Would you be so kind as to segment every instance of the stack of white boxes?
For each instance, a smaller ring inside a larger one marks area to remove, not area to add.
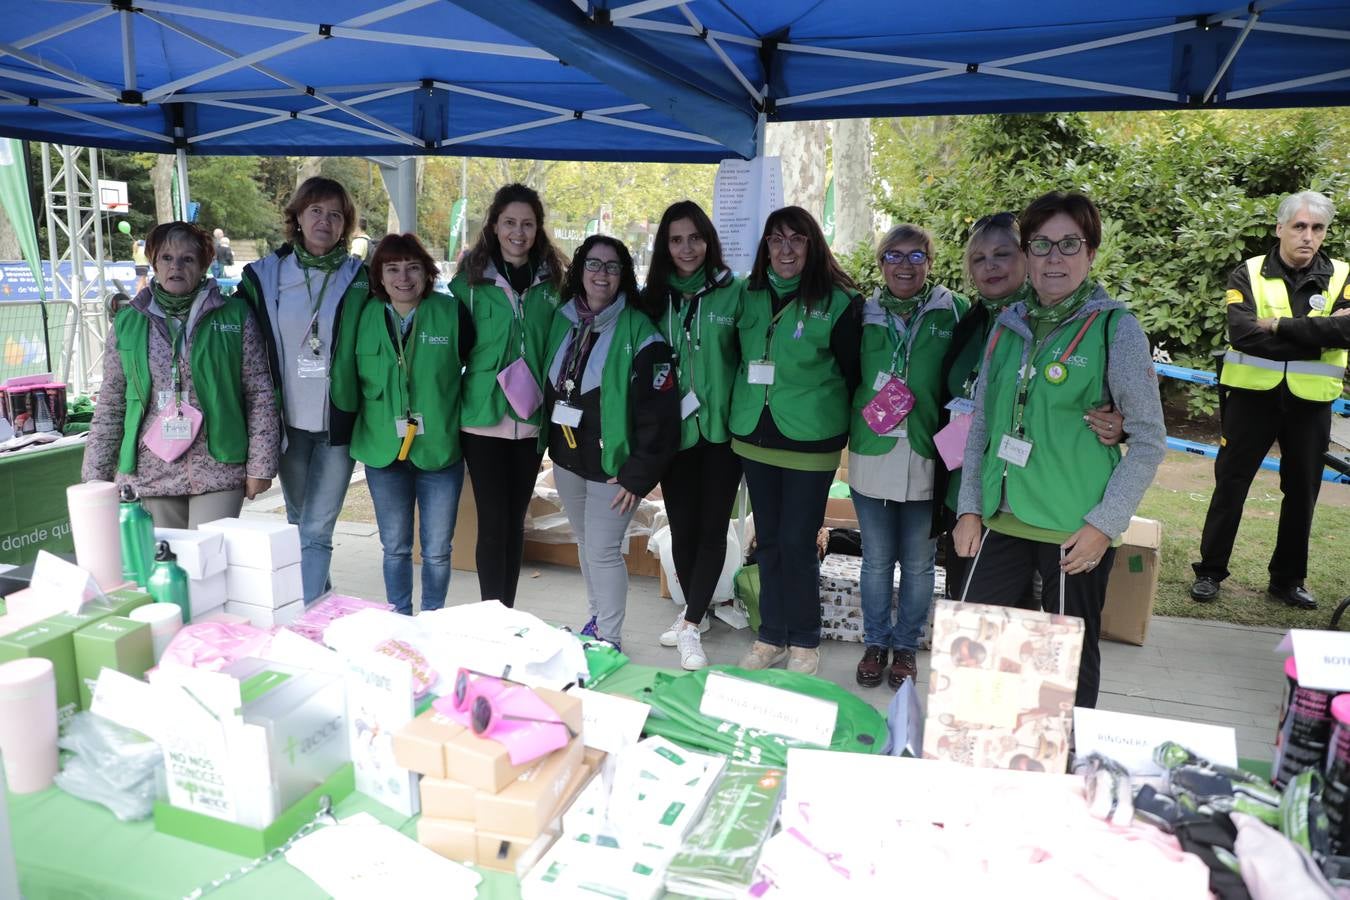
[[[189,579],[191,616],[193,620],[221,611],[226,601],[226,553],[222,533],[211,531],[155,528],[156,541],[168,541],[180,567],[184,569]]]
[[[864,637],[860,582],[862,557],[839,554],[828,554],[820,564],[819,591],[821,605],[822,637],[839,641],[864,642]],[[945,570],[935,566],[934,600],[945,599]],[[930,603],[926,626],[920,639],[919,649],[928,649],[933,619],[933,608]],[[897,566],[893,582],[892,609],[897,605],[901,574]]]
[[[293,525],[271,519],[248,518],[244,519],[222,519],[200,525],[201,530],[220,533],[223,538],[227,563],[225,570],[226,613],[244,617],[255,626],[264,628],[288,624],[304,612],[298,529]]]

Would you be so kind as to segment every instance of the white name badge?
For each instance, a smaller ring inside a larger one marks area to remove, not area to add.
[[[1327,298],[1320,294],[1315,294],[1309,299],[1309,304],[1312,309],[1319,311],[1325,310],[1327,306]]]
[[[178,441],[192,440],[192,422],[182,415],[161,419],[162,435],[165,440]]]
[[[700,402],[696,394],[691,390],[685,394],[681,401],[681,407],[680,411],[681,419],[687,418],[695,412],[700,406]]]
[[[551,420],[554,424],[574,428],[579,426],[582,418],[582,410],[562,402],[557,402],[553,410]]]
[[[975,404],[973,399],[961,397],[951,399],[944,407],[955,415],[970,415],[974,413],[975,409]]]
[[[881,436],[893,438],[907,439],[907,431],[906,427],[903,423],[898,425],[890,431]]]
[[[297,376],[302,379],[311,378],[327,378],[328,373],[326,357],[309,353],[302,353],[297,358]]]
[[[774,362],[765,360],[748,363],[748,383],[756,385],[772,385],[774,381]]]
[[[421,414],[413,413],[411,418],[399,417],[395,418],[396,433],[399,438],[405,437],[408,431],[410,420],[414,425],[414,434],[420,434],[424,432],[423,418]]]
[[[1019,467],[1025,467],[1033,448],[1031,441],[1014,437],[1013,435],[1005,434],[1001,439],[997,455],[999,459]]]
[[[188,391],[179,391],[176,399],[173,390],[158,390],[158,403],[157,408],[162,410],[178,401],[184,403],[188,402]]]
[[[890,372],[882,370],[878,372],[872,387],[872,391],[879,391],[891,380],[892,376]]]

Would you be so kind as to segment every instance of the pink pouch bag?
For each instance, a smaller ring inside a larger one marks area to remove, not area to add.
[[[153,453],[166,462],[173,462],[185,453],[199,433],[202,421],[202,413],[187,402],[166,407],[158,412],[142,439],[142,443]],[[188,430],[185,438],[175,438],[167,437],[164,423],[180,416],[188,423]]]
[[[945,465],[950,472],[962,468],[967,437],[971,426],[972,418],[970,414],[954,413],[948,424],[934,435],[934,442]]]
[[[915,398],[912,392],[899,378],[893,376],[863,409],[862,414],[867,425],[878,435],[885,435],[897,427],[913,409]]]
[[[499,372],[496,379],[516,415],[522,419],[529,419],[543,402],[543,394],[523,358],[517,358],[514,362]]]

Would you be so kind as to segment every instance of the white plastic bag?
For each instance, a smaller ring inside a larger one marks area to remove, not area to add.
[[[648,544],[648,552],[658,557],[674,604],[682,607],[686,603],[675,569],[670,528],[667,524],[651,535]],[[727,551],[719,579],[712,598],[713,604],[728,600],[734,596],[734,576],[741,563],[742,557],[741,546],[734,522],[728,524],[727,537]]]

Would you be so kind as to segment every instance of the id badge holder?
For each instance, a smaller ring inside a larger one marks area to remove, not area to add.
[[[755,385],[772,385],[774,381],[774,362],[767,360],[749,362],[748,371],[748,383]]]
[[[580,408],[571,406],[559,400],[554,406],[551,419],[552,423],[571,428],[579,427],[582,417],[582,412]]]
[[[174,390],[158,390],[157,410],[163,410],[176,403],[186,403],[188,398],[186,391],[180,391],[176,397]]]
[[[328,377],[327,360],[323,355],[309,352],[302,352],[297,358],[297,376],[302,379],[313,378],[323,379]]]
[[[179,414],[165,417],[160,420],[162,437],[167,441],[189,441],[193,438],[191,421],[180,413]]]
[[[893,376],[889,371],[883,370],[878,372],[871,389],[875,392],[879,391],[890,381]]]
[[[997,455],[999,459],[1023,469],[1027,464],[1033,448],[1031,441],[1008,434],[1004,434],[1001,439]]]
[[[680,415],[682,420],[693,414],[700,406],[700,402],[695,392],[691,390],[685,394],[681,401]]]
[[[422,415],[413,413],[410,417],[399,417],[395,418],[396,432],[401,441],[400,447],[396,458],[400,461],[406,460],[409,454],[412,445],[417,434],[422,431]]]
[[[974,413],[975,409],[975,404],[973,399],[965,397],[955,397],[944,406],[954,415],[970,415]]]

